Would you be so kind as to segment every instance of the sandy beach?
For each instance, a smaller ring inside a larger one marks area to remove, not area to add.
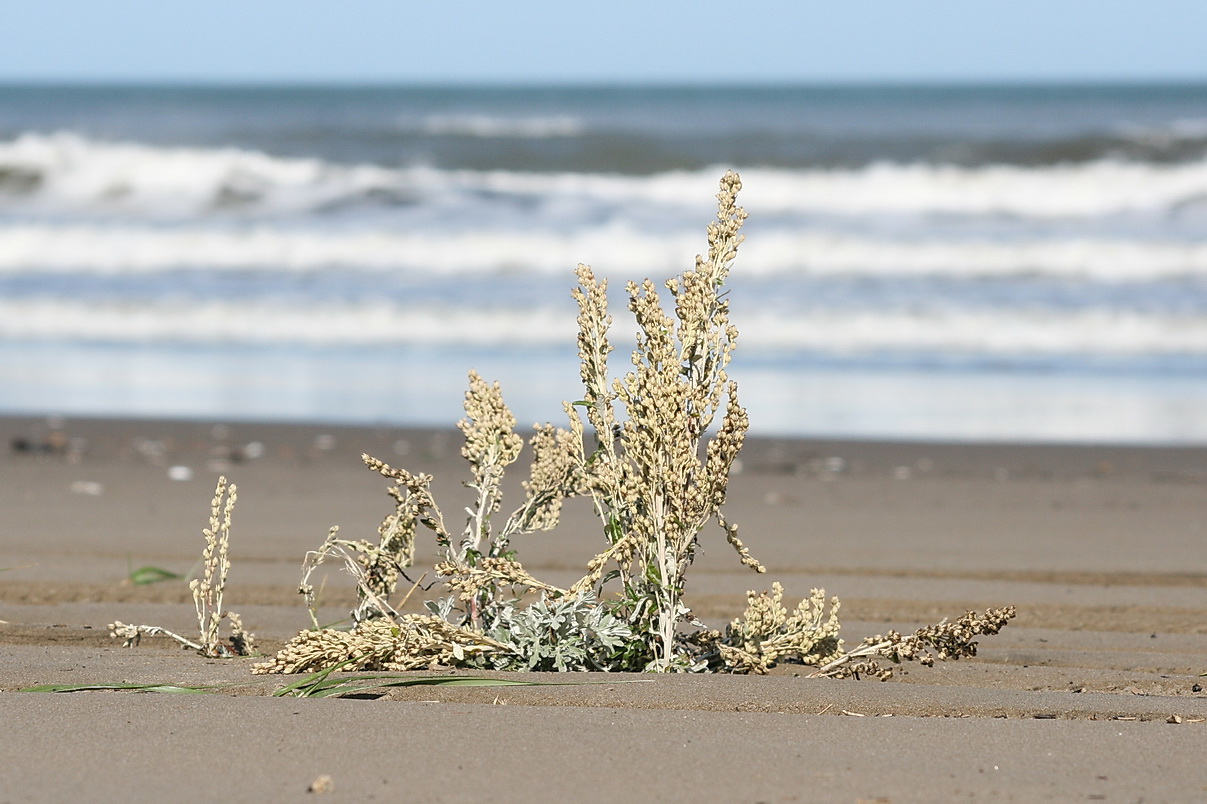
[[[0,723],[0,802],[63,800],[156,800],[184,794],[204,800],[304,800],[314,779],[329,774],[332,800],[821,801],[1204,801],[1207,795],[1207,551],[1207,448],[847,442],[762,438],[749,441],[731,486],[728,513],[769,574],[759,577],[740,567],[717,530],[706,531],[702,555],[688,576],[688,603],[707,624],[718,628],[743,610],[746,592],[780,580],[794,599],[818,585],[842,599],[843,636],[850,643],[891,628],[908,630],[974,609],[1014,604],[1019,615],[1000,635],[984,639],[977,658],[928,668],[907,665],[889,682],[807,679],[808,669],[784,664],[770,676],[532,676],[541,681],[607,682],[575,686],[403,688],[373,700],[304,700],[268,697],[284,678],[249,675],[253,659],[206,660],[156,638],[128,650],[107,635],[106,623],[121,619],[196,634],[196,617],[185,581],[131,585],[130,570],[148,565],[187,575],[198,562],[215,479],[223,473],[238,485],[226,599],[269,654],[309,622],[297,588],[302,557],[337,523],[348,538],[371,538],[391,506],[381,478],[362,467],[361,452],[432,475],[447,514],[465,503],[457,432],[272,423],[0,418]],[[514,545],[529,571],[555,584],[574,581],[602,541],[585,505],[570,505],[557,532],[524,537]],[[241,684],[204,696],[88,692],[53,695],[15,692],[32,684],[116,683]],[[354,597],[350,580],[333,570],[323,589],[323,617],[341,619]]]

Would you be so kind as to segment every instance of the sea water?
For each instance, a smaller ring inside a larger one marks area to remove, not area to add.
[[[703,252],[720,174],[738,169],[750,222],[730,282],[732,318],[741,333],[732,368],[756,433],[840,437],[1207,443],[1207,85],[1034,86],[415,88],[0,87],[0,412],[444,424],[457,420],[468,368],[500,382],[521,423],[562,419],[561,402],[578,398],[573,268],[584,261],[611,281],[616,371],[624,371],[635,328],[625,308],[624,280],[673,276]]]

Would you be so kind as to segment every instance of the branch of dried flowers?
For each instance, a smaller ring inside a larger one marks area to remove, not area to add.
[[[444,523],[442,514],[434,499],[430,489],[433,476],[425,474],[413,474],[403,469],[397,468],[366,454],[362,454],[362,461],[371,469],[389,479],[397,481],[397,485],[389,490],[399,507],[406,506],[413,508],[415,521],[432,530],[435,535],[438,545],[446,547],[451,544],[451,537]]]
[[[123,647],[131,648],[139,644],[143,635],[152,636],[162,635],[171,638],[185,647],[200,652],[204,651],[202,645],[164,628],[156,626],[127,624],[118,620],[108,625],[111,638],[123,638]]]
[[[503,558],[483,558],[476,567],[451,561],[438,562],[433,569],[437,575],[447,578],[446,584],[451,591],[457,592],[460,599],[464,601],[472,599],[481,591],[499,582],[513,586],[522,586],[534,590],[544,591],[558,597],[569,595],[568,591],[541,581],[537,579],[525,570],[519,562]]]
[[[886,659],[894,664],[917,660],[924,666],[933,666],[936,659],[942,661],[975,656],[977,651],[976,636],[997,634],[1017,614],[1014,605],[1001,608],[989,609],[982,615],[970,610],[954,622],[943,620],[937,624],[926,626],[907,636],[891,630],[886,634],[867,638],[862,645],[818,668],[810,677],[857,678],[864,674],[886,680],[892,676],[892,668],[882,666],[877,659]]]
[[[466,438],[461,455],[470,463],[475,479],[467,486],[477,492],[476,504],[468,509],[469,517],[460,550],[453,558],[463,561],[469,552],[481,553],[482,541],[490,538],[490,518],[500,507],[502,496],[500,485],[506,468],[518,458],[524,440],[513,432],[517,421],[503,401],[499,382],[488,383],[472,370],[469,374],[470,386],[465,395],[464,407],[466,416],[457,423]],[[498,555],[505,547],[505,539],[502,544],[492,543],[488,548],[488,555]]]
[[[329,629],[300,631],[273,659],[253,665],[252,672],[256,674],[308,672],[346,662],[345,669],[399,671],[434,668],[464,663],[469,656],[495,650],[510,651],[511,647],[476,631],[455,626],[437,616],[405,613],[396,620],[379,619],[360,622],[353,631]]]
[[[204,565],[203,576],[190,582],[189,587],[192,592],[199,623],[203,655],[213,656],[218,654],[219,628],[222,617],[222,601],[227,574],[230,568],[228,548],[232,514],[237,497],[237,488],[233,483],[228,486],[226,476],[219,476],[211,506],[210,526],[203,531],[206,542],[202,557]]]
[[[222,476],[218,480],[212,501],[209,527],[203,530],[206,543],[202,556],[204,566],[202,578],[191,580],[189,587],[193,595],[199,626],[199,642],[194,642],[159,626],[127,624],[117,620],[108,625],[111,638],[122,638],[126,648],[140,643],[142,636],[166,636],[206,657],[226,657],[234,655],[249,655],[253,650],[254,635],[245,631],[239,614],[222,610],[224,588],[230,565],[228,550],[233,508],[237,499],[237,487]],[[231,628],[229,647],[219,643],[219,629],[223,619],[229,620]]]

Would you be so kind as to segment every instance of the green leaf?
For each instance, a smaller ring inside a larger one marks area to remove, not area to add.
[[[619,680],[576,682],[543,682],[455,675],[439,676],[422,676],[387,674],[333,678],[328,677],[335,671],[353,660],[347,660],[338,665],[310,674],[299,680],[276,690],[272,693],[274,697],[292,695],[296,697],[319,698],[357,694],[394,687],[423,686],[469,686],[480,687],[503,686],[565,686],[591,684],[637,683],[647,680]]]
[[[299,697],[329,697],[361,693],[372,690],[394,687],[419,686],[530,686],[540,682],[527,682],[488,678],[454,677],[427,677],[371,676],[345,679],[327,679],[319,684],[317,689],[307,692]]]
[[[328,668],[307,675],[297,681],[278,689],[272,693],[273,697],[281,697],[287,695],[308,685],[325,680],[329,675],[337,670],[343,668],[355,660],[348,659]],[[305,697],[300,694],[299,697]]]
[[[129,572],[128,578],[133,585],[148,585],[164,581],[173,580],[182,580],[185,576],[159,567],[149,566],[145,566]]]
[[[112,683],[105,684],[59,685],[54,684],[40,685],[21,689],[17,692],[40,692],[59,693],[89,691],[124,691],[155,692],[177,694],[206,694],[215,689],[229,685],[195,686],[191,687],[171,684]]]
[[[296,683],[273,693],[276,696],[292,693],[297,697],[328,697],[359,693],[374,689],[382,689],[392,687],[421,686],[527,686],[540,684],[542,682],[529,682],[501,679],[458,676],[423,676],[377,675],[335,679],[324,676],[309,683]]]

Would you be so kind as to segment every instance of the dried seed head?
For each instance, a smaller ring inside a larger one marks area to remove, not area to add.
[[[497,472],[516,460],[522,447],[522,439],[513,432],[517,422],[503,400],[499,383],[488,384],[473,370],[469,374],[470,386],[465,396],[464,406],[466,415],[458,424],[465,437],[462,455],[470,464],[478,481],[482,481],[484,475]]]

